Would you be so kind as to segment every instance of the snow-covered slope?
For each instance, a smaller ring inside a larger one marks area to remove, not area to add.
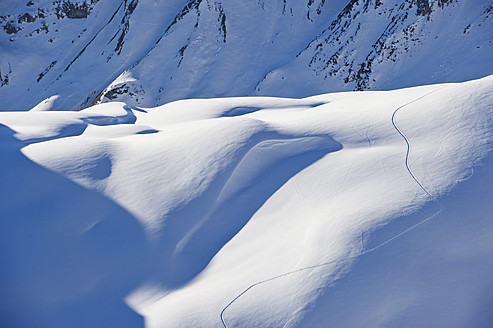
[[[33,0],[24,4],[14,0],[2,0],[0,6],[0,110],[28,110],[46,99],[44,107],[59,110],[82,109],[95,102],[117,100],[133,105],[154,107],[180,98],[259,95],[301,97],[335,91],[369,89],[377,90],[444,82],[460,82],[493,74],[492,1],[440,0],[274,0],[270,1],[216,0],[125,0],[119,1],[77,0]]]
[[[139,108],[117,102],[98,105],[76,112],[33,111],[0,113],[1,162],[0,279],[1,284],[0,321],[12,327],[422,327],[487,327],[491,322],[493,272],[492,209],[493,75],[482,79],[458,84],[439,84],[385,92],[353,92],[328,94],[302,99],[258,97],[176,101],[157,108]]]

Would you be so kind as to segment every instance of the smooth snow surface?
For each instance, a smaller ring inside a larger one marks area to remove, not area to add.
[[[259,97],[185,100],[154,108],[138,108],[114,101],[75,112],[46,110],[50,104],[40,104],[29,112],[0,112],[1,189],[0,200],[0,321],[10,327],[423,327],[489,327],[491,321],[493,274],[493,187],[491,146],[493,141],[493,75],[482,79],[458,84],[441,84],[384,92],[352,92],[328,94],[301,99]]]

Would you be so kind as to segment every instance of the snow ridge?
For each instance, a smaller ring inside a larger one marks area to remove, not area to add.
[[[493,76],[478,80],[454,84],[433,85],[383,92],[343,92],[301,99],[263,97],[206,99],[192,99],[147,109],[116,102],[94,106],[81,111],[50,112],[43,103],[31,112],[0,112],[2,164],[1,231],[0,275],[8,289],[0,314],[16,311],[8,320],[36,322],[25,326],[85,328],[85,317],[97,328],[232,327],[318,327],[322,321],[337,327],[427,326],[428,321],[441,328],[489,325],[484,316],[492,302],[483,298],[485,287],[491,284],[493,265],[491,181],[491,165],[480,168],[480,162],[493,163]],[[45,211],[41,220],[37,208]],[[25,261],[23,254],[34,254]],[[47,303],[53,310],[46,314]]]
[[[353,260],[377,250],[408,233],[439,215],[443,211],[443,207],[439,200],[427,190],[415,175],[411,169],[409,164],[410,148],[410,142],[408,138],[398,126],[396,122],[396,114],[405,107],[418,101],[440,90],[440,88],[438,88],[398,107],[393,113],[391,118],[392,124],[395,129],[402,137],[406,143],[405,165],[408,172],[413,179],[426,194],[437,204],[439,208],[436,212],[394,236],[388,239],[374,247],[348,258],[331,261],[305,267],[295,270],[260,281],[253,284],[248,287],[227,304],[221,311],[220,316],[223,328],[228,328],[224,316],[227,309],[241,297],[254,287],[258,286],[283,277],[329,265]],[[301,204],[301,199],[298,191],[293,181],[293,185],[297,194],[297,196]],[[371,148],[371,142],[365,137],[364,139],[369,143]]]

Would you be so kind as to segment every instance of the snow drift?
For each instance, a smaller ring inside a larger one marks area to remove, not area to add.
[[[491,320],[493,274],[491,149],[493,134],[493,75],[482,79],[458,84],[439,84],[392,91],[333,93],[301,99],[259,97],[185,100],[153,108],[138,108],[114,101],[79,111],[44,111],[41,106],[30,112],[1,112],[0,278],[1,284],[0,321],[10,327],[373,327],[429,326],[431,321],[434,327],[487,327]]]

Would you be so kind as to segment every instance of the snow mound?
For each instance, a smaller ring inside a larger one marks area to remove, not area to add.
[[[42,327],[315,327],[331,322],[332,327],[425,326],[433,321],[435,327],[486,326],[492,319],[487,310],[493,302],[488,289],[493,282],[491,201],[492,173],[488,166],[493,160],[489,152],[493,141],[493,76],[469,82],[425,86],[392,91],[333,93],[301,99],[260,97],[182,100],[153,108],[139,108],[120,103],[106,103],[78,111],[48,111],[40,106],[29,112],[0,112],[1,164],[0,277],[3,298],[0,302],[0,321],[11,327],[37,326]]]

